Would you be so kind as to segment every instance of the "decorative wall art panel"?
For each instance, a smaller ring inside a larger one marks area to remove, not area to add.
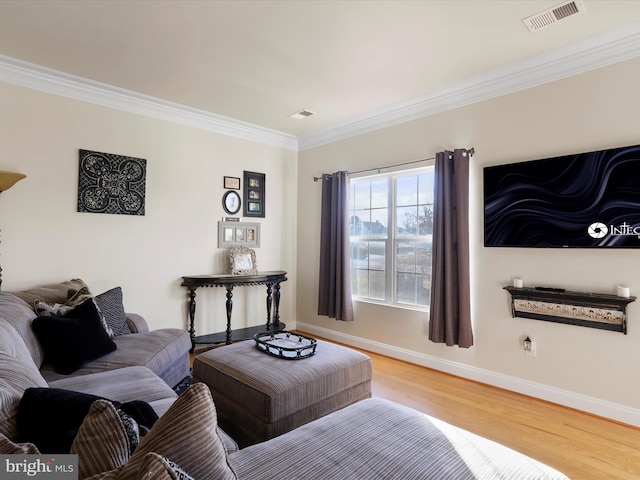
[[[145,216],[146,160],[127,156],[91,151],[80,149],[79,157],[78,212],[134,215]]]

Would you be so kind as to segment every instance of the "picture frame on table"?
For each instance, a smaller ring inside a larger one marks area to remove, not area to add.
[[[243,192],[244,206],[243,216],[248,217],[265,218],[265,190],[266,174],[257,172],[244,171],[244,188]]]
[[[230,272],[233,275],[254,275],[258,273],[255,251],[245,246],[233,247],[229,252]]]

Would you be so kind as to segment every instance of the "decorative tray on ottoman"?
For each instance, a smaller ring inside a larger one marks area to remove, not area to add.
[[[300,334],[284,331],[274,332],[265,332],[254,335],[256,346],[260,351],[283,359],[296,360],[310,357],[315,354],[317,343],[315,339]]]

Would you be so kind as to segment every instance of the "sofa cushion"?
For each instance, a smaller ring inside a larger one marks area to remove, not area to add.
[[[50,363],[57,372],[63,374],[71,374],[85,363],[100,357],[115,350],[117,346],[109,337],[102,326],[99,312],[94,300],[90,298],[75,308],[65,316],[60,317],[56,316],[39,317],[33,320],[32,327],[45,352],[45,360]]]
[[[147,368],[138,366],[128,367],[84,375],[67,377],[50,382],[49,387],[87,393],[123,403],[139,400],[143,400],[149,404],[159,416],[163,415],[177,397],[176,393],[161,379]]]
[[[227,453],[218,434],[216,410],[208,387],[200,382],[192,386],[174,402],[166,414],[161,417],[151,430],[143,439],[127,464],[123,467],[118,476],[118,480],[137,479],[147,454],[153,452],[170,459],[182,467],[190,475],[199,480],[231,480],[237,478],[229,465]]]
[[[396,479],[409,480],[438,479],[472,480],[483,479],[525,479],[568,480],[568,478],[552,468],[513,450],[412,409],[383,399],[374,398],[363,400],[271,440],[238,451],[230,456],[231,463],[239,478],[246,480],[258,480],[274,478],[304,480],[320,479],[327,480],[359,479],[376,480]]]
[[[31,360],[26,361],[15,357],[5,352],[0,352],[0,434],[5,435],[11,439],[15,438],[17,431],[17,422],[18,406],[25,390],[31,387],[47,387],[47,384]]]
[[[123,304],[123,296],[121,287],[116,287],[94,297],[100,312],[111,331],[113,336],[118,336],[132,333],[127,322],[127,318]]]
[[[0,303],[2,307],[0,310],[0,317],[15,328],[24,342],[36,367],[40,367],[43,361],[44,355],[39,342],[31,326],[33,321],[37,316],[33,309],[22,299],[8,292],[0,292]]]
[[[189,374],[189,350],[191,346],[189,334],[185,330],[165,328],[136,334],[116,336],[112,340],[117,346],[117,350],[90,362],[74,372],[75,376],[84,375],[131,366],[145,366],[163,379],[168,385],[173,386]],[[64,376],[58,373],[49,365],[44,365],[41,370],[44,377],[49,382],[64,378]]]

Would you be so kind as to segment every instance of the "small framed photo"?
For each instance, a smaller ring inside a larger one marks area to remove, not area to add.
[[[258,273],[255,251],[249,248],[242,246],[231,248],[229,253],[230,269],[230,273],[233,275],[254,275]]]
[[[248,217],[254,217],[265,218],[265,183],[266,181],[265,174],[256,172],[244,171],[244,186],[243,195],[244,201],[243,203],[244,207],[243,216]]]
[[[232,189],[239,190],[240,188],[240,178],[236,177],[224,176],[224,188],[227,189]]]
[[[223,234],[224,242],[227,243],[234,243],[234,232],[233,228],[225,227],[223,229]]]

